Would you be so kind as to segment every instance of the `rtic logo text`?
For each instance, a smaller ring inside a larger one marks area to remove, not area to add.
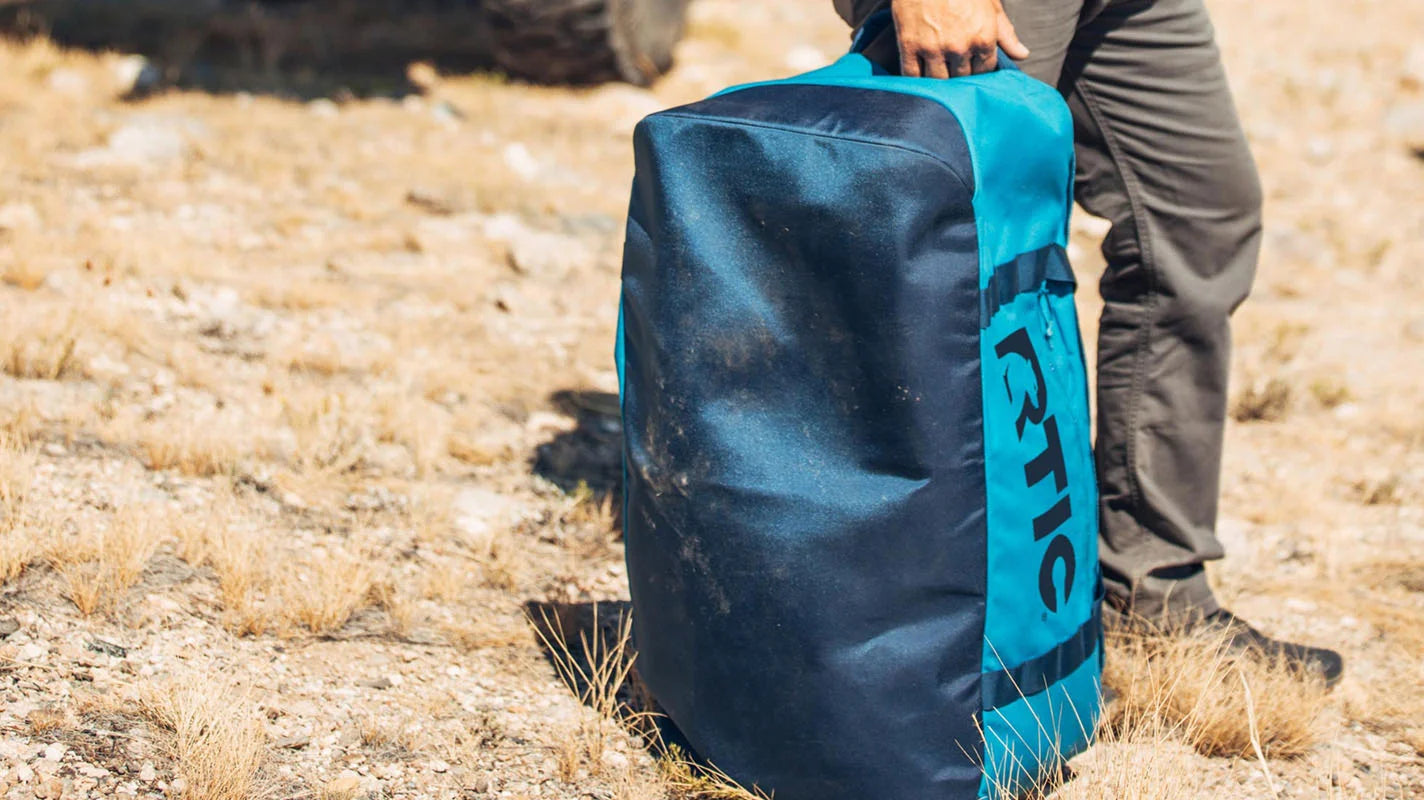
[[[1060,561],[1064,564],[1063,602],[1067,601],[1072,589],[1076,563],[1073,547],[1067,536],[1056,531],[1072,516],[1070,497],[1067,491],[1067,473],[1057,423],[1054,417],[1045,413],[1048,407],[1048,389],[1036,351],[1026,329],[1020,328],[1006,336],[996,345],[995,352],[1001,360],[1013,355],[1023,358],[1031,368],[1034,386],[1022,395],[1022,402],[1016,422],[1017,435],[1021,442],[1028,424],[1040,426],[1047,441],[1043,450],[1024,465],[1025,485],[1031,487],[1052,476],[1058,495],[1056,502],[1033,519],[1033,535],[1036,542],[1050,539],[1041,559],[1038,584],[1042,602],[1050,612],[1058,611],[1058,591],[1054,584],[1055,564]],[[1004,379],[1011,403],[1015,398],[1015,392],[1009,380],[1009,369],[1006,365]]]

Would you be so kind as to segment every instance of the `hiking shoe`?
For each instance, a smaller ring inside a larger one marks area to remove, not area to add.
[[[1226,646],[1232,650],[1257,654],[1270,659],[1277,659],[1305,674],[1320,676],[1328,689],[1340,681],[1343,671],[1343,658],[1337,651],[1274,639],[1264,634],[1228,610],[1220,609],[1197,619],[1184,627],[1182,633],[1196,633],[1202,631],[1220,632],[1225,634]]]

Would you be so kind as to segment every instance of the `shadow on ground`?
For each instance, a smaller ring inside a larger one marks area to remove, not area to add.
[[[614,393],[578,390],[559,390],[548,399],[560,412],[576,420],[576,429],[562,433],[536,447],[532,466],[534,472],[569,492],[585,487],[600,501],[611,495],[616,500],[622,492],[622,431],[618,396]],[[613,502],[616,514],[621,503]]]
[[[524,607],[527,619],[537,635],[544,655],[572,693],[583,703],[603,715],[612,717],[639,736],[655,757],[663,755],[669,746],[676,746],[683,754],[694,752],[681,733],[660,708],[636,670],[637,653],[631,640],[631,603],[624,601],[567,603],[529,600]]]

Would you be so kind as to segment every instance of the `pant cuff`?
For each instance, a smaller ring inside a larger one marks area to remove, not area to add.
[[[1130,591],[1124,591],[1125,587],[1110,586],[1109,600],[1118,615],[1166,627],[1171,627],[1218,611],[1222,608],[1210,586],[1204,569],[1199,568],[1188,576],[1168,578],[1150,575],[1137,580]]]

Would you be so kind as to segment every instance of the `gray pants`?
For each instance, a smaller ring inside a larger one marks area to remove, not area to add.
[[[1248,294],[1259,250],[1261,192],[1253,160],[1235,111],[1203,0],[1004,0],[1005,10],[1032,56],[1020,65],[1029,74],[1059,88],[1074,116],[1077,160],[1076,199],[1085,209],[1113,223],[1102,248],[1108,266],[1099,286],[1105,303],[1100,325],[1097,380],[1098,426],[1096,457],[1101,494],[1102,568],[1112,606],[1152,618],[1211,612],[1218,607],[1203,572],[1203,563],[1224,555],[1215,534],[1230,347],[1229,316]],[[838,11],[855,27],[889,0],[835,0]],[[888,30],[866,50],[879,63],[898,70],[894,31]]]

